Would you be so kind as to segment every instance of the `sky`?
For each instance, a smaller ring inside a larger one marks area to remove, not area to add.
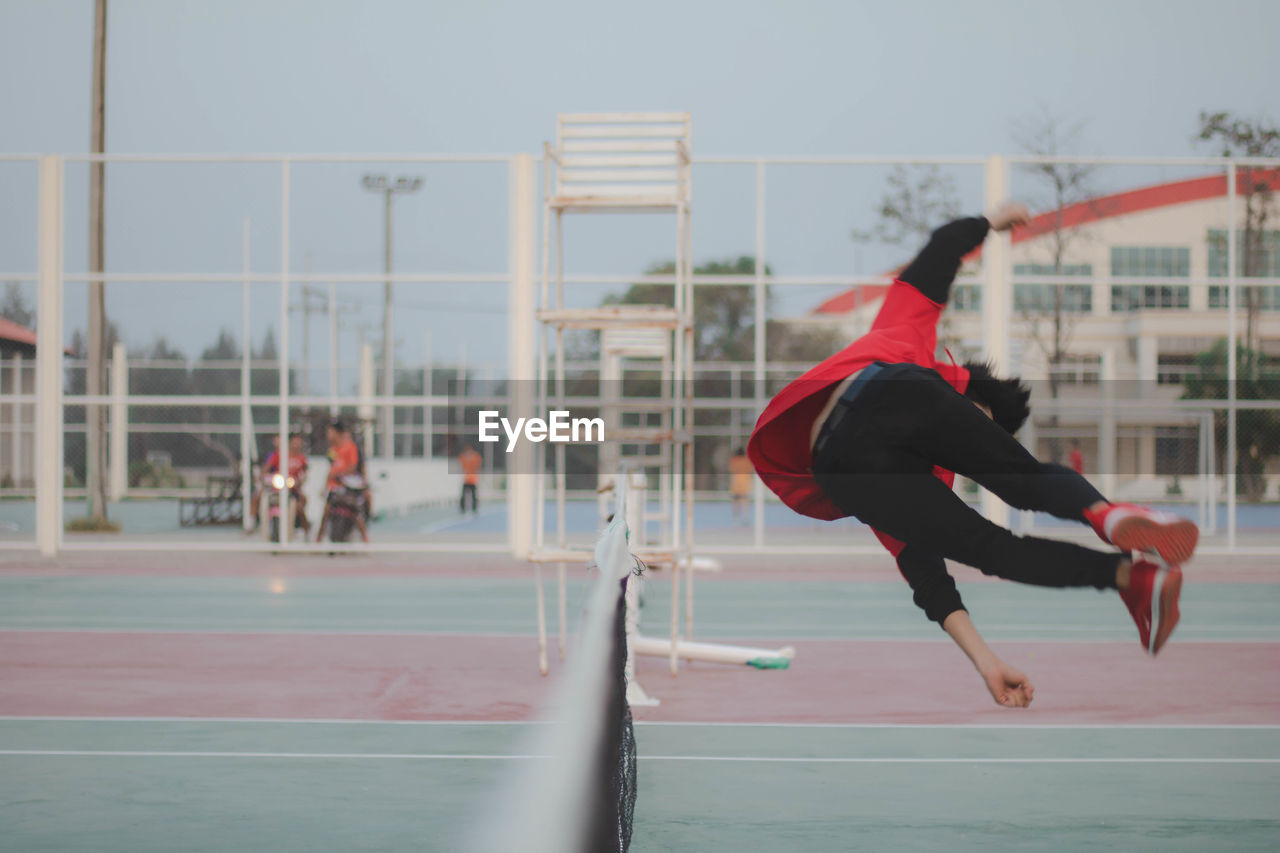
[[[108,13],[107,150],[115,153],[250,152],[512,153],[537,151],[554,133],[558,111],[691,110],[694,155],[982,156],[1016,153],[1015,123],[1040,114],[1082,127],[1074,153],[1154,156],[1212,154],[1192,140],[1198,111],[1209,109],[1280,119],[1280,51],[1274,50],[1280,7],[1274,0],[1051,2],[651,0],[647,2],[341,2],[111,0]],[[239,270],[243,221],[250,218],[254,270],[280,269],[278,167],[138,166],[108,168],[108,268],[116,271]],[[92,0],[0,0],[0,153],[76,153],[89,149]],[[425,190],[397,203],[396,266],[403,271],[500,272],[506,268],[506,166],[424,167]],[[892,257],[888,249],[858,257],[847,230],[870,223],[884,174],[834,169],[821,174],[781,168],[769,172],[769,263],[782,274],[869,273]],[[290,263],[296,270],[376,272],[381,263],[382,215],[376,199],[358,188],[361,166],[295,169]],[[137,346],[162,333],[192,354],[214,339],[217,325],[239,326],[240,288],[212,290],[182,285],[122,285],[108,289],[109,310]],[[484,345],[484,331],[501,323],[501,286],[450,287],[406,293],[396,327],[403,359],[421,359],[428,334],[434,359],[451,358],[466,346],[500,360],[500,344]],[[751,170],[706,167],[695,173],[695,261],[751,253]],[[671,254],[669,230],[648,222],[600,231],[587,226],[568,250],[592,271],[632,273]],[[34,268],[34,167],[0,162],[0,274]],[[67,169],[67,270],[84,270],[85,168],[74,163]],[[347,354],[359,329],[379,319],[375,295],[357,287],[343,292],[364,299],[359,318],[343,325]],[[965,207],[981,205],[981,172],[961,169],[954,176]],[[273,321],[268,285],[254,289],[255,338]],[[68,288],[67,331],[84,323],[76,284]],[[828,290],[790,296],[796,305],[817,302]]]

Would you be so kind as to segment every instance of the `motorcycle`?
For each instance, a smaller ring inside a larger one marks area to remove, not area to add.
[[[294,530],[305,529],[306,521],[302,513],[298,511],[298,484],[295,478],[291,476],[287,478],[279,473],[269,473],[264,476],[261,500],[265,506],[260,508],[260,516],[267,519],[268,523],[263,525],[264,537],[270,542],[279,542],[281,531],[281,515],[280,498],[281,490],[287,488],[288,500],[285,514]]]
[[[347,541],[358,518],[363,521],[367,514],[368,498],[368,486],[363,476],[356,474],[350,474],[341,478],[340,482],[330,488],[326,501],[326,512],[330,541],[337,543]]]

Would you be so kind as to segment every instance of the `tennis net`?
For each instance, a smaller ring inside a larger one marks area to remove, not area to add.
[[[553,702],[527,743],[523,758],[489,812],[472,848],[477,853],[626,853],[629,847],[636,794],[636,750],[630,710],[626,700],[625,588],[640,565],[630,551],[621,497],[618,510],[594,547],[599,574],[588,600],[572,661],[555,690]]]

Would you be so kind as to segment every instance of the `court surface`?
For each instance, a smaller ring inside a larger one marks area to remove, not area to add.
[[[911,605],[908,587],[878,560],[807,561],[785,568],[757,557],[725,559],[725,573],[699,575],[695,636],[798,649],[792,669],[777,672],[695,663],[672,679],[663,660],[641,658],[638,676],[661,706],[636,709],[640,788],[632,850],[1276,850],[1280,842],[1280,577],[1263,558],[1203,558],[1190,565],[1180,629],[1158,661],[1145,658],[1115,594],[1041,590],[988,581],[958,568],[966,603],[998,653],[1031,675],[1038,697],[1028,711],[996,708],[961,654]],[[552,647],[552,679],[537,675],[531,570],[503,558],[380,555],[342,558],[192,555],[70,555],[51,563],[14,555],[0,561],[0,821],[6,850],[456,850],[498,779],[526,754],[538,707],[561,666]],[[656,573],[646,588],[645,633],[666,633],[669,581]],[[574,621],[587,580],[571,571],[568,611]]]

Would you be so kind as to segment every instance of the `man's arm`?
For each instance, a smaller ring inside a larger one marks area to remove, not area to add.
[[[1034,697],[1034,687],[1024,674],[1000,660],[988,647],[973,624],[966,610],[956,610],[943,621],[943,627],[969,658],[983,679],[996,702],[1004,707],[1027,707]]]
[[[1029,222],[1030,217],[1026,206],[1016,203],[1007,203],[989,216],[959,219],[942,226],[933,232],[928,243],[899,276],[899,280],[912,285],[934,302],[945,305],[949,297],[949,292],[964,256],[982,244],[989,230],[1002,231]]]
[[[923,610],[928,618],[941,626],[950,613],[965,609],[953,579],[947,571],[944,559],[937,554],[911,546],[905,546],[897,553],[896,558],[899,570],[913,591],[913,602]]]

